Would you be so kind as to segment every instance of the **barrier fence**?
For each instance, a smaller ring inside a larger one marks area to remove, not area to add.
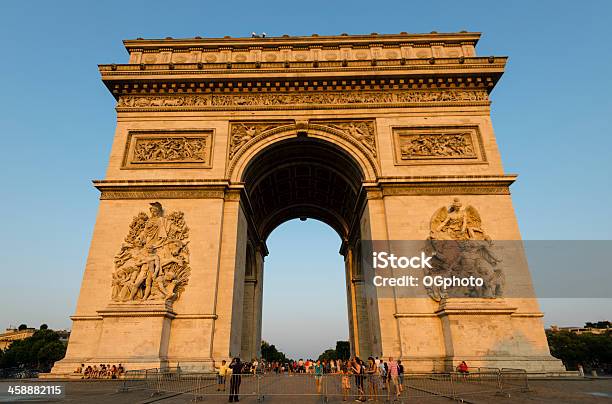
[[[323,402],[331,400],[363,400],[374,399],[380,401],[401,401],[436,396],[460,401],[476,395],[508,395],[512,392],[525,391],[529,389],[526,371],[521,369],[506,369],[478,368],[468,373],[407,373],[400,377],[384,378],[376,374],[354,375],[339,374],[281,373],[228,375],[220,381],[215,373],[205,373],[185,372],[178,369],[152,369],[127,372],[121,390],[146,389],[155,394],[167,394],[171,393],[191,395],[195,399],[217,396],[227,397],[234,392],[241,397],[251,396],[262,402],[267,397],[319,397]]]

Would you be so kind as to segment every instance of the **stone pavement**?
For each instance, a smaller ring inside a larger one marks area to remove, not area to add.
[[[520,402],[533,403],[597,403],[612,402],[612,378],[600,378],[596,379],[562,379],[530,380],[530,392],[512,392],[510,397],[503,397],[492,394],[483,394],[465,397],[465,401],[478,404],[491,403],[500,403],[504,404]],[[137,390],[126,392],[119,392],[122,381],[60,381],[66,385],[66,397],[60,401],[54,402],[73,403],[120,404],[149,403],[171,404],[188,403],[193,402],[195,396],[190,394],[178,394],[152,395],[150,391],[144,390]],[[321,398],[315,395],[305,396],[285,396],[265,395],[263,403],[298,403],[313,404],[322,402]],[[401,402],[436,403],[453,402],[448,398],[431,396],[427,397],[420,392],[415,396]],[[291,381],[287,379],[277,379],[272,385],[268,386],[268,390],[271,394],[289,391]],[[222,393],[217,396],[207,396],[202,400],[206,403],[224,403],[228,401],[228,396]],[[241,395],[240,403],[257,403],[257,397]],[[331,397],[329,403],[342,403],[341,397]],[[36,383],[36,380],[20,380],[19,382]]]

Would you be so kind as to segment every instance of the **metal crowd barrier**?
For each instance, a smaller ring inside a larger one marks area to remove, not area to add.
[[[502,392],[515,391],[519,391],[524,392],[529,391],[528,377],[525,369],[520,369],[502,368],[500,371],[501,388]]]
[[[408,373],[399,377],[385,378],[376,374],[357,375],[331,374],[318,375],[310,373],[282,373],[227,375],[219,385],[216,373],[204,373],[182,372],[178,369],[154,369],[126,372],[122,391],[139,388],[149,390],[154,394],[171,393],[192,395],[196,400],[211,396],[221,396],[228,397],[232,392],[241,397],[249,396],[261,401],[268,397],[320,397],[323,402],[330,399],[394,401],[410,400],[435,396],[458,400],[477,395],[492,395],[503,394],[508,395],[510,391],[528,391],[527,372],[521,369],[505,369],[481,368],[466,373],[453,372],[449,373]]]
[[[147,380],[149,376],[148,374],[152,372],[157,372],[159,369],[146,369],[142,370],[130,370],[126,371],[122,377],[122,383],[120,391],[125,392],[136,389],[143,389],[147,388]]]

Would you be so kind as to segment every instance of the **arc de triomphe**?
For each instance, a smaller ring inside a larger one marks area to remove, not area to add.
[[[342,238],[351,346],[354,354],[401,357],[412,371],[447,370],[463,359],[473,366],[517,367],[537,371],[562,370],[560,362],[550,356],[537,301],[533,298],[443,299],[378,296],[365,286],[360,267],[360,240],[424,240],[432,234],[432,215],[470,211],[492,240],[521,240],[508,188],[517,177],[504,173],[491,122],[489,95],[505,69],[506,57],[479,57],[474,53],[479,33],[451,33],[249,38],[125,40],[130,63],[98,66],[104,83],[116,99],[117,126],[105,179],[93,182],[102,195],[66,357],[53,368],[55,374],[70,372],[81,363],[123,363],[128,370],[180,365],[184,369],[207,369],[215,361],[239,355],[246,360],[257,355],[261,341],[262,285],[267,235],[280,224],[293,218],[314,218],[329,224]]]

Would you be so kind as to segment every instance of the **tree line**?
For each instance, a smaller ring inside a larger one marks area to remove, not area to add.
[[[0,350],[0,368],[5,369],[18,367],[48,372],[55,362],[63,358],[66,352],[66,345],[60,341],[59,334],[51,330],[44,324],[31,336],[25,339],[13,341],[10,346],[4,350]],[[27,329],[27,325],[23,324],[19,326],[19,330],[23,330]]]
[[[605,333],[597,334],[587,332],[578,334],[568,331],[555,331],[547,330],[546,334],[551,354],[562,361],[568,370],[577,370],[579,364],[586,370],[595,370],[599,372],[612,373],[612,328],[603,327],[589,327],[594,328],[608,329]],[[588,326],[593,323],[587,323],[587,328]]]

